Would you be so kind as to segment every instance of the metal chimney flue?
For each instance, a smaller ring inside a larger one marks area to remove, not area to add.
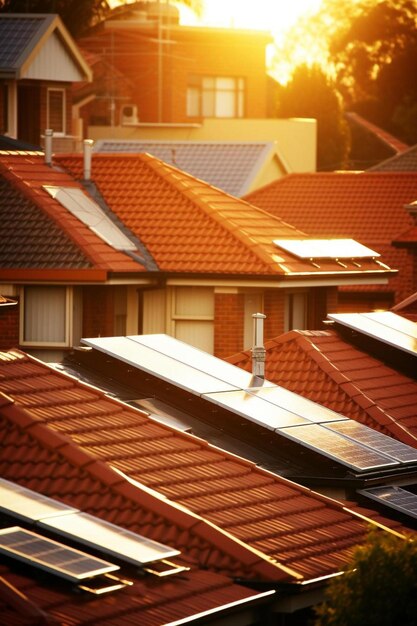
[[[93,140],[85,139],[83,142],[83,176],[85,181],[89,181],[91,178],[91,172],[92,154]]]
[[[267,317],[261,313],[256,313],[252,315],[254,321],[253,346],[252,351],[252,375],[264,380],[265,372],[265,365],[266,351],[264,345],[264,321]]]
[[[50,166],[51,166],[52,162],[52,146],[53,130],[51,129],[47,129],[45,130],[44,139],[44,147],[45,163]]]

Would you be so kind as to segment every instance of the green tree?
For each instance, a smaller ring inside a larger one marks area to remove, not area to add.
[[[333,579],[327,590],[325,602],[316,609],[317,619],[314,626],[417,626],[417,542],[372,529],[365,544],[356,550],[343,575]]]
[[[317,119],[317,170],[332,170],[346,168],[349,149],[349,130],[343,116],[342,101],[332,81],[318,65],[309,66],[301,65],[296,68],[290,81],[285,85],[278,88],[277,116],[282,117],[308,117]]]

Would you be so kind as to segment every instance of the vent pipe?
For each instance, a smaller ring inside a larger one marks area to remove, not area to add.
[[[45,130],[44,139],[44,145],[45,163],[50,166],[51,166],[52,162],[52,146],[53,130],[51,129],[47,129]]]
[[[252,351],[252,375],[264,380],[265,368],[265,363],[266,351],[263,344],[264,340],[264,321],[266,317],[263,313],[256,313],[252,315],[254,321],[253,346]]]
[[[94,141],[86,138],[83,142],[83,166],[84,170],[83,175],[85,181],[90,180],[91,176],[92,149]]]

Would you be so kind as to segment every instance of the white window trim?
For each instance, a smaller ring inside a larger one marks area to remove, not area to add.
[[[64,88],[54,87],[47,87],[47,128],[52,128],[53,132],[54,136],[61,137],[66,136],[66,91]],[[50,122],[50,113],[49,94],[54,91],[55,92],[62,92],[63,96],[62,125],[63,131],[57,131],[53,129]]]
[[[25,341],[24,336],[25,308],[25,287],[21,288],[20,296],[21,310],[19,322],[19,345],[24,346],[36,347],[59,348],[72,347],[72,333],[73,291],[73,287],[66,287],[65,316],[65,342],[48,342]],[[62,287],[62,285],[38,285],[41,286]],[[29,288],[31,285],[27,285]]]

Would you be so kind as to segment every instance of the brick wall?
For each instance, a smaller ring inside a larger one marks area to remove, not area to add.
[[[284,332],[285,312],[285,293],[281,290],[266,290],[264,294],[264,314],[267,316],[265,321],[264,332],[264,339],[268,340],[278,336]]]
[[[90,286],[83,289],[83,329],[82,333],[84,337],[101,336],[113,336],[114,332],[114,288],[107,286]]]
[[[234,354],[242,350],[243,346],[244,320],[244,294],[216,293],[215,298],[214,346],[214,355],[222,358]]]
[[[11,306],[0,306],[0,349],[4,350],[16,347],[18,347],[19,343],[19,304]]]

